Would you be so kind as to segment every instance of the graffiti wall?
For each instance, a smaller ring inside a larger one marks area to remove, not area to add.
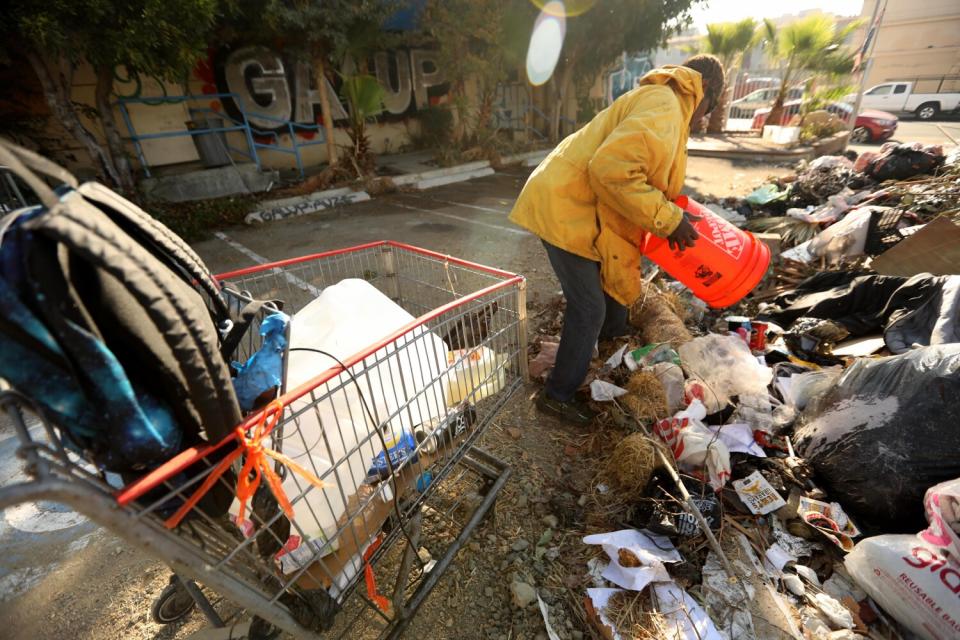
[[[288,121],[304,124],[321,122],[320,96],[316,76],[309,61],[293,58],[263,46],[247,46],[217,52],[197,68],[196,75],[203,83],[203,93],[231,93],[237,98],[222,100],[224,108],[232,115],[237,116],[243,111],[253,127],[265,130],[282,129]],[[448,85],[432,51],[425,49],[403,49],[376,53],[366,62],[367,71],[376,77],[385,90],[385,112],[380,119],[401,120],[428,106],[442,101],[448,90]],[[339,98],[339,77],[325,79],[334,123],[347,118],[347,106]],[[356,64],[350,64],[340,72],[347,74],[356,72]]]
[[[648,54],[637,54],[623,53],[619,65],[605,75],[604,81],[605,97],[607,104],[612,103],[615,99],[634,88],[642,77],[654,67]]]

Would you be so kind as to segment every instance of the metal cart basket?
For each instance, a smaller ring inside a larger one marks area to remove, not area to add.
[[[363,279],[416,318],[393,333],[351,355],[297,354],[318,359],[315,377],[292,388],[281,388],[278,398],[255,412],[225,440],[186,450],[136,481],[118,489],[62,444],[58,431],[33,410],[30,398],[8,388],[0,399],[16,430],[29,481],[0,488],[0,510],[25,501],[47,500],[67,505],[169,565],[175,573],[172,584],[190,595],[216,627],[246,614],[252,615],[251,636],[279,628],[297,637],[397,637],[465,542],[490,510],[510,471],[503,463],[478,447],[481,435],[526,376],[525,280],[520,276],[395,242],[379,242],[252,267],[217,276],[227,301],[239,311],[252,300],[272,300],[257,315],[237,354],[241,362],[261,348],[260,321],[279,308],[292,316],[328,288],[346,279]],[[215,609],[206,595],[212,591],[226,603]]]

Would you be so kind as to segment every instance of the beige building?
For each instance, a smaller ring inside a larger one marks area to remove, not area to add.
[[[869,87],[888,80],[929,79],[919,85],[919,91],[936,91],[936,85],[943,76],[960,76],[960,0],[888,0],[872,55],[872,61],[867,73],[865,87]],[[864,0],[861,17],[869,22],[878,1],[883,5],[884,0]],[[944,82],[943,89],[960,90],[960,79]]]

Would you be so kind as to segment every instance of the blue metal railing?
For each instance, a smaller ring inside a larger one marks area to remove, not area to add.
[[[280,147],[280,133],[276,130],[267,131],[256,129],[252,129],[254,135],[261,137],[270,137],[274,138],[274,144],[258,143],[255,138],[251,138],[254,149],[267,149],[272,151],[294,155],[297,167],[301,178],[305,177],[300,148],[315,145],[326,144],[326,132],[322,125],[316,124],[301,124],[259,113],[254,116],[259,120],[264,120],[277,123],[279,128],[284,128],[291,141],[291,148]],[[297,132],[312,132],[320,135],[318,139],[305,142],[299,141]]]
[[[232,152],[252,161],[260,170],[261,164],[258,149],[267,150],[294,155],[300,178],[305,176],[300,148],[326,143],[325,129],[319,124],[301,124],[246,110],[240,97],[233,93],[214,93],[198,95],[165,96],[161,104],[173,104],[187,102],[232,99],[240,115],[238,119],[223,111],[219,111],[209,108],[189,108],[192,114],[210,114],[229,122],[228,126],[197,129],[185,129],[153,133],[137,133],[128,109],[129,104],[141,104],[152,106],[159,104],[155,98],[133,97],[121,97],[118,101],[118,106],[141,165],[146,176],[152,176],[143,149],[142,141],[190,136],[234,132],[243,133],[247,146],[246,150],[226,144],[226,153]],[[255,128],[250,124],[250,117],[278,123],[277,130],[268,131]],[[306,142],[298,141],[299,132],[311,132],[319,135],[319,139]],[[290,136],[290,147],[281,146],[280,136],[285,133]],[[272,143],[258,142],[257,138],[274,138]]]
[[[128,108],[129,104],[143,104],[156,107],[156,99],[139,97],[122,97],[117,101],[123,119],[135,148],[140,163],[147,177],[151,176],[149,165],[144,154],[142,142],[148,140],[164,139],[215,133],[242,132],[246,139],[249,150],[245,151],[228,146],[227,151],[234,151],[248,158],[255,163],[259,170],[260,165],[250,127],[238,97],[231,93],[169,96],[164,99],[165,104],[215,99],[231,98],[237,104],[241,114],[241,121],[237,122],[225,113],[206,108],[191,110],[195,113],[211,112],[229,121],[231,126],[197,129],[192,130],[188,128],[178,130],[153,133],[138,133],[133,124]]]

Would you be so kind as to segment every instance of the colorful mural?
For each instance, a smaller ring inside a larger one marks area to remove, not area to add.
[[[309,124],[321,122],[319,92],[311,65],[308,61],[294,59],[264,46],[247,46],[216,52],[195,69],[195,74],[203,83],[203,93],[230,93],[237,96],[237,100],[224,100],[222,106],[231,115],[238,116],[241,104],[251,125],[262,130],[279,130],[288,122]],[[386,91],[384,119],[403,119],[428,106],[442,101],[448,90],[448,85],[432,51],[425,49],[399,49],[376,53],[367,63],[368,71],[377,78]],[[341,102],[338,91],[339,80],[327,80],[327,92],[331,99],[331,109],[334,122],[347,118],[346,105]],[[356,68],[351,63],[342,72],[351,73]]]

